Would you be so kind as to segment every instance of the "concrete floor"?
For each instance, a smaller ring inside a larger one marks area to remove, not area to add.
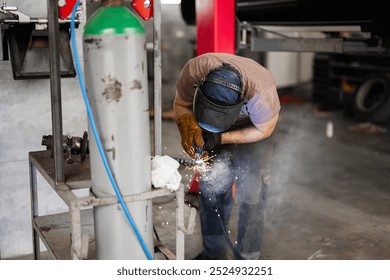
[[[342,260],[373,260],[390,259],[390,144],[389,133],[378,132],[366,133],[362,130],[352,131],[360,123],[351,117],[346,115],[340,110],[329,112],[318,112],[310,101],[305,102],[283,103],[280,119],[276,132],[276,143],[273,161],[273,175],[266,212],[266,223],[261,259],[274,260],[296,260],[319,259]],[[175,252],[174,230],[174,203],[171,197],[154,201],[154,212],[155,226],[162,243]],[[180,138],[174,121],[163,120],[163,154],[174,156],[181,155]],[[197,217],[195,228],[195,233],[186,237],[186,259],[191,259],[201,251],[201,239],[199,221]],[[191,178],[191,172],[181,169],[184,185],[188,184]],[[326,127],[330,122],[333,126],[333,135],[326,134]],[[196,204],[196,198],[188,196],[187,202]],[[237,219],[233,212],[232,220]],[[387,123],[387,132],[390,127]]]

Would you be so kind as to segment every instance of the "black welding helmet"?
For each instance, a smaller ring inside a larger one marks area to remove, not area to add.
[[[193,111],[197,122],[199,126],[208,131],[214,133],[219,133],[228,130],[236,120],[239,114],[245,100],[242,88],[242,81],[241,74],[229,64],[223,63],[220,67],[212,70],[208,74],[200,83],[195,85],[196,88],[193,105]]]

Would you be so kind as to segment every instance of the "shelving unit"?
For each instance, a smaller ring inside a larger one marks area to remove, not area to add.
[[[65,165],[64,172],[66,183],[60,184],[55,184],[54,175],[54,163],[50,149],[45,151],[29,152],[31,199],[34,248],[34,253],[35,259],[40,259],[40,239],[45,244],[51,257],[55,259],[95,259],[95,249],[92,207],[111,204],[118,204],[117,197],[99,198],[95,197],[91,192],[88,196],[78,197],[73,190],[84,189],[91,189],[90,179],[89,160],[88,156],[83,162],[76,162]],[[44,216],[39,216],[38,211],[37,171],[43,176],[53,189],[61,198],[69,208],[70,212]],[[184,237],[185,229],[183,232],[184,216],[184,189],[182,185],[176,193],[177,213],[177,242],[176,257],[180,259],[184,259]],[[168,196],[172,195],[172,191],[165,189],[155,189],[151,191],[140,194],[124,196],[123,198],[126,203],[141,200],[152,199],[157,197]]]

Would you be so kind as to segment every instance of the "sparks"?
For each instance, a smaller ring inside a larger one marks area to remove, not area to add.
[[[195,171],[193,172],[198,172],[202,174],[209,172],[211,169],[211,165],[212,159],[216,156],[210,156],[207,151],[204,151],[200,156],[199,160],[194,161],[192,160],[191,164],[187,164],[185,165],[185,169]]]

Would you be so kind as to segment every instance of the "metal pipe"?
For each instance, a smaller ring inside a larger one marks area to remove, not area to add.
[[[32,241],[34,259],[37,260],[40,258],[40,244],[38,235],[34,228],[35,219],[38,215],[38,203],[37,182],[37,174],[36,169],[32,163],[33,162],[29,161],[29,166],[30,188],[31,210],[31,220],[33,221],[32,228]]]
[[[184,260],[185,258],[185,234],[183,230],[182,231],[182,227],[184,224],[184,197],[185,199],[184,188],[182,184],[181,184],[179,188],[176,192],[176,259],[179,260]]]
[[[81,217],[80,208],[77,202],[73,202],[70,206],[70,217],[71,239],[71,258],[74,260],[82,259],[82,257],[88,258],[86,257],[88,256],[82,256],[81,249],[81,235],[82,237],[81,228]]]
[[[161,68],[162,70],[161,61],[161,0],[155,0],[153,4],[154,30],[153,36],[154,40],[154,139],[154,155],[161,155],[162,149],[162,104],[161,95],[162,83],[162,79]]]
[[[64,181],[63,159],[62,136],[63,138],[61,94],[60,67],[59,40],[58,5],[57,1],[48,0],[48,17],[49,45],[50,67],[50,79],[51,101],[52,125],[52,131],[54,144],[55,182],[57,184]]]

